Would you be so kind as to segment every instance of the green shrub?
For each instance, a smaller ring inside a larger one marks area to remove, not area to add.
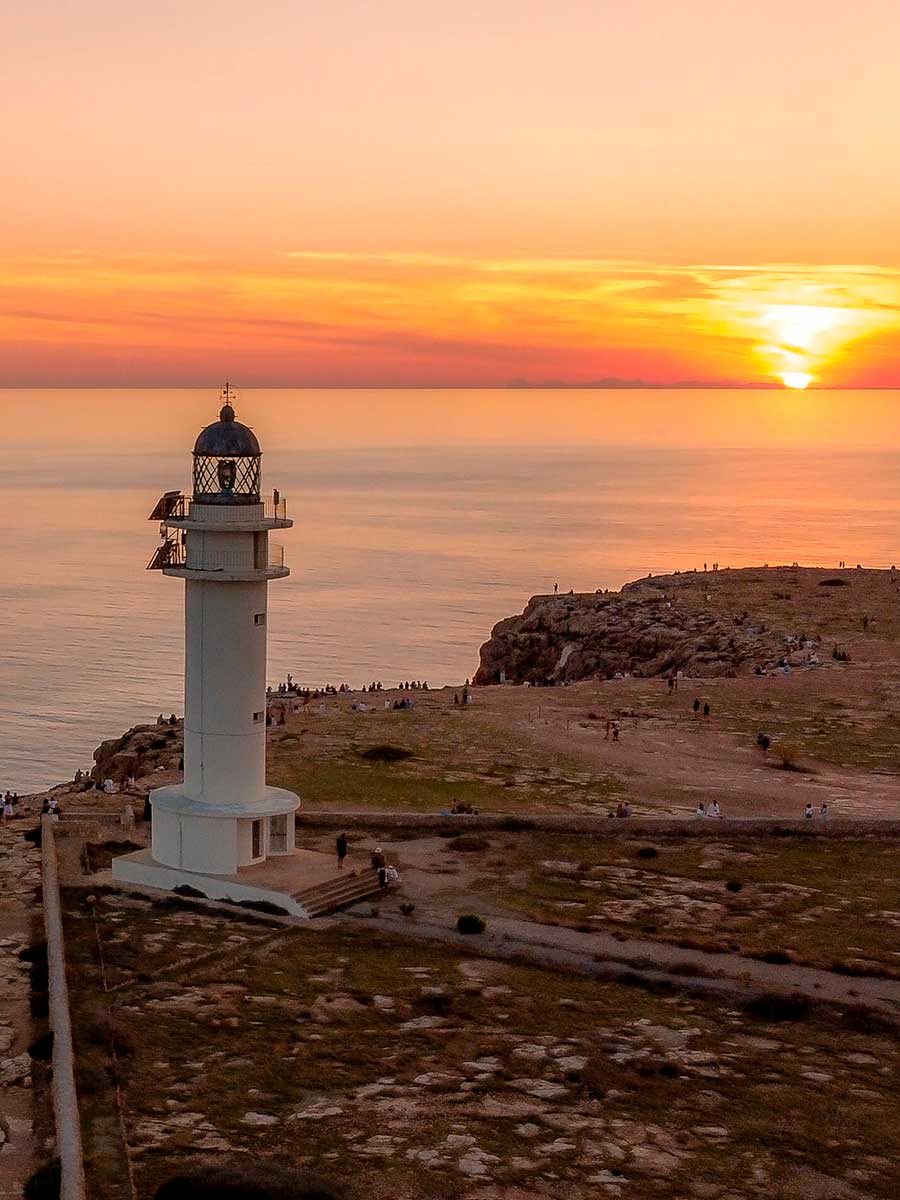
[[[760,961],[768,964],[779,965],[789,965],[794,961],[788,952],[776,949],[762,952],[754,956]]]
[[[785,995],[777,993],[762,993],[745,1000],[743,1007],[748,1014],[773,1023],[804,1020],[811,1012],[811,1002],[800,994]]]
[[[28,1053],[33,1060],[45,1062],[51,1060],[52,1054],[54,1036],[52,1031],[48,1031],[34,1040],[28,1047]]]
[[[475,835],[467,835],[463,834],[455,837],[447,842],[448,849],[465,853],[473,853],[485,851],[490,848],[490,843],[486,838]]]
[[[18,957],[21,961],[31,963],[42,961],[46,964],[47,958],[47,945],[46,941],[40,941],[26,947],[19,952]]]
[[[867,1008],[863,1005],[852,1005],[844,1010],[841,1017],[842,1023],[848,1028],[856,1032],[872,1035],[885,1034],[897,1035],[898,1029],[897,1022],[889,1017]]]
[[[25,1200],[59,1200],[61,1184],[61,1170],[59,1160],[55,1158],[53,1161],[36,1169],[25,1183],[22,1194]]]
[[[266,914],[275,915],[289,915],[287,909],[275,903],[265,900],[256,900],[242,899],[237,901],[231,900],[226,900],[226,903],[233,903],[243,908]]]
[[[367,761],[378,762],[394,762],[403,761],[415,757],[412,751],[404,748],[389,744],[378,744],[359,752],[359,756]]]
[[[461,934],[479,934],[484,932],[486,928],[486,921],[481,917],[475,914],[460,914],[456,924],[457,931]]]

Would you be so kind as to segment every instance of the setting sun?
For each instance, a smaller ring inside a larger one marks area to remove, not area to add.
[[[782,377],[783,383],[788,388],[798,390],[805,390],[811,382],[813,377],[810,374],[801,372],[785,372]]]

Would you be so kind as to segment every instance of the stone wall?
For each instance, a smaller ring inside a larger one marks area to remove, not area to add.
[[[44,919],[47,943],[49,1006],[50,1025],[53,1032],[52,1089],[57,1148],[61,1169],[60,1200],[84,1200],[86,1196],[80,1118],[75,1079],[75,1058],[67,984],[56,844],[53,819],[44,816],[42,820],[42,882]]]

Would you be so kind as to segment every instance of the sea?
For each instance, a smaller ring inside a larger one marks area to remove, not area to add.
[[[307,685],[427,680],[430,686],[459,685],[477,669],[479,647],[498,620],[521,611],[532,594],[617,587],[636,577],[682,569],[785,563],[884,566],[900,560],[900,429],[894,393],[559,390],[309,391],[239,390],[237,416],[255,428],[263,445],[265,486],[284,495],[294,527],[280,535],[291,576],[270,586],[268,679],[274,686],[288,674]],[[182,709],[183,585],[146,568],[160,533],[148,516],[161,492],[189,485],[192,444],[200,427],[217,417],[218,389],[1,391],[0,493],[4,511],[0,592],[0,788],[26,793],[57,783],[90,764],[95,745],[135,724]]]

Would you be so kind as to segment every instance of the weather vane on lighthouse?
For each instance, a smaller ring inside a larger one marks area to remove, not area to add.
[[[280,498],[264,501],[261,490],[261,449],[254,431],[235,419],[233,388],[226,382],[218,420],[202,429],[193,448],[193,495],[165,492],[150,517],[160,522],[163,540],[148,566],[185,581],[185,699],[183,783],[152,791],[152,849],[114,859],[116,878],[170,889],[199,875],[232,879],[208,879],[198,887],[211,897],[257,893],[240,885],[239,872],[270,857],[294,852],[294,815],[300,801],[294,793],[266,785],[266,671],[268,582],[288,575],[281,548],[269,544],[270,531],[292,527]]]

